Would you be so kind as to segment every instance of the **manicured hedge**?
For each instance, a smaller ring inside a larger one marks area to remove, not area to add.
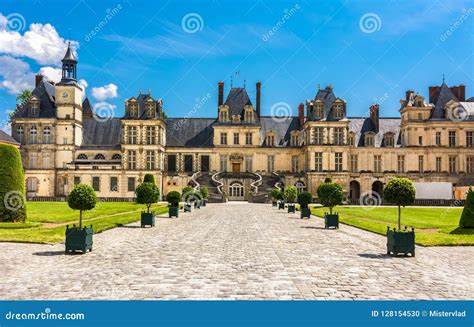
[[[16,147],[4,144],[0,144],[0,221],[6,221],[10,222],[25,221],[26,219],[25,181],[21,158],[19,151]]]

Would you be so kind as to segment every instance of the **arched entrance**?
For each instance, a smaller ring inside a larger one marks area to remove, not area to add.
[[[240,182],[236,181],[229,183],[229,190],[228,195],[229,195],[228,199],[231,200],[237,201],[240,200],[244,200],[244,185]]]
[[[359,201],[360,195],[361,197],[360,190],[360,183],[357,181],[354,180],[350,182],[350,188],[349,199],[352,201]]]
[[[297,189],[298,193],[301,193],[305,191],[306,189],[304,182],[300,181],[297,181],[294,185]]]
[[[378,194],[379,198],[382,199],[383,199],[383,188],[384,186],[382,182],[380,181],[374,181],[372,185],[372,192]]]

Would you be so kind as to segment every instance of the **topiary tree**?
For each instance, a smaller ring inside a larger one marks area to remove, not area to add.
[[[327,176],[324,181],[324,183],[331,183],[332,181],[332,177],[331,176]]]
[[[285,188],[283,196],[286,201],[293,204],[296,199],[298,194],[297,188],[294,186],[289,186]]]
[[[155,178],[153,174],[149,173],[147,173],[144,177],[143,183],[151,183],[155,185],[156,185]]]
[[[343,190],[340,184],[330,182],[327,182],[320,184],[317,190],[317,194],[319,199],[321,203],[324,207],[328,207],[332,216],[332,211],[335,206],[342,204],[343,198]]]
[[[4,144],[0,144],[0,221],[13,222],[24,222],[26,219],[26,208],[25,185],[24,175],[20,153],[17,148],[11,145]]]
[[[297,200],[300,205],[300,208],[308,208],[308,206],[312,201],[312,194],[309,192],[306,191],[299,194]]]
[[[390,203],[396,204],[398,207],[398,229],[401,230],[401,206],[404,207],[413,203],[415,199],[416,190],[411,180],[407,178],[393,178],[388,182],[383,191],[385,200]]]
[[[202,194],[203,199],[207,199],[209,195],[209,191],[207,187],[201,187],[200,190],[201,196]]]
[[[158,188],[155,184],[148,182],[144,182],[139,185],[138,186],[135,191],[136,197],[136,203],[139,204],[145,204],[147,209],[147,213],[150,213],[150,208],[153,203],[157,203],[159,201],[160,197],[160,192]]]
[[[70,193],[67,198],[67,201],[70,208],[74,210],[79,210],[80,212],[79,228],[82,229],[82,212],[93,209],[95,206],[97,201],[95,192],[91,186],[84,184],[77,184]]]
[[[459,226],[463,228],[474,228],[474,192],[471,187],[470,187],[467,193],[463,211],[460,219]]]
[[[173,207],[178,207],[181,198],[181,194],[179,192],[175,191],[172,191],[168,193],[166,197],[167,202]]]
[[[272,199],[277,200],[281,200],[282,198],[282,194],[281,190],[277,188],[273,188],[270,195],[271,195]]]

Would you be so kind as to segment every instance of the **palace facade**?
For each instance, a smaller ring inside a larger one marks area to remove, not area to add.
[[[271,117],[262,115],[260,102],[261,84],[256,82],[255,99],[250,99],[246,89],[231,87],[224,101],[225,90],[223,81],[218,83],[218,105],[215,118],[165,118],[162,100],[143,93],[125,100],[125,117],[101,117],[95,114],[90,102],[76,81],[77,60],[69,47],[63,60],[62,79],[59,83],[52,83],[36,75],[36,86],[29,100],[17,108],[12,125],[12,136],[19,143],[25,171],[28,197],[64,197],[76,183],[90,184],[101,198],[133,198],[135,188],[146,173],[153,173],[163,195],[173,190],[180,190],[187,185],[204,185],[209,187],[211,200],[238,200],[265,201],[271,188],[275,186],[293,185],[313,192],[328,174],[337,182],[343,185],[349,199],[356,200],[367,194],[383,194],[383,186],[391,177],[402,176],[418,182],[449,182],[458,187],[474,184],[474,98],[466,99],[464,85],[449,87],[444,83],[440,86],[429,87],[429,99],[413,91],[407,91],[400,103],[400,117],[381,117],[379,105],[371,105],[366,117],[349,117],[347,102],[338,97],[331,86],[318,89],[315,96],[298,106],[298,117]]]

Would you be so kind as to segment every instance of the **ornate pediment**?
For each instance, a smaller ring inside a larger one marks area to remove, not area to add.
[[[243,161],[243,154],[241,153],[232,153],[229,157],[230,161]]]

